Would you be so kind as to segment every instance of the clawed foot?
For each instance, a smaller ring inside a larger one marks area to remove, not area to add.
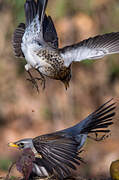
[[[42,85],[44,91],[45,87],[45,79],[43,75],[41,78],[35,77],[34,78],[28,70],[28,72],[29,76],[31,77],[26,79],[31,82],[33,84],[33,88],[34,86],[36,88],[38,93],[39,93],[39,88],[37,82],[38,81],[36,80],[41,81],[41,87]]]
[[[29,80],[37,90],[39,93],[39,88],[37,82],[38,81],[36,80],[41,81],[41,87],[42,85],[44,91],[45,87],[45,80],[41,78],[34,77],[30,79],[28,78],[27,77],[28,82]]]
[[[98,137],[98,133],[95,133],[95,137],[89,136],[87,137],[96,141],[101,141],[109,137],[111,134],[105,134],[107,133],[104,134],[100,137]]]

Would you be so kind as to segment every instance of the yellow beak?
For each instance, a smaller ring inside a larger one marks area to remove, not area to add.
[[[17,144],[13,143],[9,143],[8,146],[11,147],[19,148],[19,146]]]

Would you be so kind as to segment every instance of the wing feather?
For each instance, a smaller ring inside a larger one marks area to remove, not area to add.
[[[80,165],[81,158],[79,157],[78,156],[78,150],[77,152],[78,143],[72,138],[66,138],[61,134],[62,135],[57,135],[53,134],[41,136],[33,139],[33,143],[35,148],[37,152],[41,154],[42,158],[49,162],[50,163],[51,163],[52,168],[58,173],[59,172],[61,176],[62,173],[64,178],[65,177],[69,176],[70,172],[70,169],[72,169],[76,170],[76,165]],[[57,168],[57,169],[55,169],[55,165]],[[58,168],[58,171],[57,170]]]
[[[24,6],[26,19],[26,28],[22,38],[21,49],[22,53],[23,51],[24,56],[27,56],[28,53],[30,48],[35,51],[36,50],[39,48],[46,47],[50,49],[57,49],[58,47],[58,39],[56,30],[52,20],[51,17],[47,16],[45,13],[46,8],[47,6],[48,0],[37,0],[37,2],[34,1],[36,0],[26,0],[26,2]]]
[[[59,52],[62,57],[64,60],[64,65],[68,67],[72,62],[85,60],[86,59],[98,59],[110,54],[119,53],[119,32],[112,32],[107,34],[95,36],[95,37],[84,40],[79,43],[59,49]]]
[[[25,30],[25,24],[24,23],[20,23],[17,28],[16,28],[14,33],[13,36],[12,43],[14,52],[16,57],[19,57],[23,58],[24,56],[23,51],[22,53],[21,46],[22,40]]]
[[[45,160],[45,162],[44,167],[45,165],[45,164],[49,163],[52,170],[52,171],[56,171],[54,173],[54,175],[59,176],[59,177],[63,175],[63,177],[64,177],[70,174],[70,172],[68,168],[63,164],[62,165],[58,162],[60,161],[55,160],[54,162],[54,159],[50,157],[45,156],[43,159]]]

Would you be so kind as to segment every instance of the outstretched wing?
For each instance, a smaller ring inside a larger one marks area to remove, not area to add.
[[[61,135],[50,134],[48,135],[40,136],[33,139],[33,143],[36,150],[41,156],[43,160],[44,163],[46,163],[46,166],[44,165],[46,168],[48,163],[50,166],[51,167],[53,172],[56,176],[65,178],[65,177],[69,176],[71,172],[69,171],[72,169],[76,170],[76,165],[80,165],[81,158],[78,155],[77,149],[78,145],[76,141],[72,138],[65,138],[65,137]]]
[[[110,54],[119,53],[119,32],[112,32],[112,33],[101,35],[95,36],[95,37],[84,40],[79,43],[59,49],[59,52],[62,57],[63,58],[65,62],[64,63],[67,67],[74,61],[81,61],[87,59],[98,59]]]
[[[36,0],[26,0],[24,7],[26,20],[26,28],[23,38],[23,43],[26,44],[31,43],[32,45],[33,41],[35,41],[40,43],[41,40],[42,42],[43,35],[42,30],[43,32],[42,28],[43,29],[42,25],[44,20],[45,14],[45,10],[47,5],[47,1],[49,0],[37,0],[37,4],[35,1]]]
[[[58,40],[56,30],[52,20],[51,17],[46,15],[45,12],[47,6],[48,0],[37,0],[37,4],[34,0],[27,0],[25,4],[25,8],[26,24],[26,29],[23,40],[24,43],[27,43],[27,41],[33,43],[31,42],[35,41],[40,45],[45,45],[45,42],[49,44],[50,45],[54,48],[58,48]]]
[[[38,9],[36,2],[33,0],[26,0],[26,1],[24,5],[25,15],[26,21],[25,25],[26,23],[26,27],[28,27],[32,22],[35,17],[36,17],[37,13],[37,7]],[[41,16],[41,12],[39,12],[40,18]]]

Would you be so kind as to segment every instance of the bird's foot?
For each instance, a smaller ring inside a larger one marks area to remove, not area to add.
[[[95,132],[95,137],[89,136],[87,137],[96,141],[101,141],[109,137],[111,134],[105,134],[107,133],[104,134],[100,137],[98,137],[98,133]]]
[[[35,87],[36,88],[38,93],[39,93],[39,88],[36,80],[38,79],[32,77],[31,79],[29,78],[26,79],[29,81],[33,84],[33,89]]]
[[[41,81],[41,85],[43,90],[45,89],[45,83],[46,81],[44,77],[42,78],[43,77],[40,78],[36,77],[35,79],[39,81]]]
[[[41,72],[37,69],[37,71],[40,75],[42,77],[38,78],[37,79],[37,80],[41,80],[41,85],[43,88],[44,91],[45,87],[45,82],[46,82],[45,78]]]
[[[36,77],[32,77],[31,79],[27,78],[28,82],[29,80],[37,90],[39,93],[39,88],[37,83],[37,79],[39,81],[41,81],[41,86],[44,88],[42,88],[44,91],[45,87],[45,79],[40,78]]]
[[[41,76],[41,78],[35,77],[33,77],[31,73],[29,72],[31,71],[27,71],[30,77],[31,78],[27,78],[27,80],[31,82],[33,84],[33,88],[34,86],[36,88],[38,93],[39,93],[39,88],[37,83],[37,79],[39,81],[41,81],[41,87],[42,85],[44,91],[45,87],[45,80],[44,76]]]

